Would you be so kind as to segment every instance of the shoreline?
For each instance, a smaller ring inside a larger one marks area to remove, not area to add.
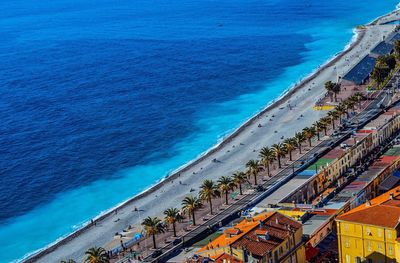
[[[115,210],[120,210],[134,202],[153,193],[161,188],[166,184],[177,178],[180,174],[188,171],[192,168],[223,148],[227,145],[246,129],[256,122],[259,118],[261,116],[270,110],[278,108],[288,101],[292,95],[302,89],[318,76],[321,72],[330,67],[354,49],[364,38],[366,30],[354,30],[354,33],[353,37],[340,53],[338,53],[324,63],[308,75],[299,81],[299,84],[296,84],[287,89],[278,97],[269,102],[267,105],[253,116],[247,120],[218,143],[191,161],[181,166],[165,177],[145,190],[107,210],[94,218],[98,222],[100,223],[115,212]],[[60,238],[47,246],[29,255],[24,256],[21,260],[24,262],[33,262],[50,253],[91,228],[90,223],[65,236]],[[389,16],[398,10],[397,8],[389,13],[374,20],[366,25],[374,25],[382,18]]]

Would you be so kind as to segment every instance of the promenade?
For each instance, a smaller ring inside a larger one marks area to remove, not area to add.
[[[346,72],[350,69],[376,45],[384,37],[389,35],[394,28],[394,25],[370,25],[353,46],[329,64],[320,68],[320,70],[290,92],[278,102],[268,107],[247,123],[218,147],[186,168],[173,175],[153,189],[131,200],[116,210],[111,211],[97,220],[97,224],[93,226],[88,226],[66,239],[35,255],[26,261],[31,262],[55,262],[65,259],[71,258],[77,261],[81,261],[87,249],[94,246],[105,246],[112,241],[116,232],[120,232],[129,225],[139,228],[141,219],[148,216],[162,216],[162,211],[169,207],[179,207],[182,199],[188,195],[197,195],[199,184],[206,179],[216,179],[223,175],[230,175],[235,171],[245,169],[245,163],[250,159],[256,159],[260,148],[278,142],[283,138],[292,137],[296,131],[310,125],[322,117],[325,113],[318,111],[313,111],[311,106],[325,94],[324,83],[329,80],[336,81],[337,69]],[[228,221],[231,216],[238,216],[238,212],[261,200],[281,186],[292,177],[294,167],[295,171],[301,169],[304,164],[313,160],[324,151],[347,136],[350,130],[345,130],[338,138],[331,138],[323,141],[294,163],[293,167],[287,167],[262,185],[266,192],[256,192],[245,195],[242,199],[202,225],[185,235],[184,242],[189,243],[194,242],[199,234],[209,230],[208,228]],[[377,113],[375,109],[377,104],[373,104],[356,119],[360,123]],[[170,245],[163,248],[163,252],[176,249]],[[135,208],[141,210],[140,215],[136,212]],[[219,162],[212,162],[215,158]]]

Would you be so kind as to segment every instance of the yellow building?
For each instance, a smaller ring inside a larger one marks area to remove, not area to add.
[[[355,208],[340,216],[336,219],[337,223],[339,258],[340,262],[345,263],[370,262],[383,263],[400,262],[400,187],[397,187],[384,194],[367,202],[367,203]]]
[[[245,219],[233,227],[225,230],[224,233],[195,253],[201,256],[216,259],[223,254],[235,257],[241,262],[265,262],[270,263],[274,262],[291,263],[301,263],[305,262],[305,250],[302,238],[302,224],[278,212],[272,212],[258,215],[250,219]]]

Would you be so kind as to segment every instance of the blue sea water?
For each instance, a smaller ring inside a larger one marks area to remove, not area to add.
[[[155,0],[45,0],[41,1],[1,0],[0,6],[0,137],[0,263],[17,260],[75,230],[91,218],[149,187],[180,166],[193,159],[211,147],[288,88],[342,49],[352,39],[354,27],[367,22],[395,8],[398,1],[292,0],[199,0],[177,1]]]

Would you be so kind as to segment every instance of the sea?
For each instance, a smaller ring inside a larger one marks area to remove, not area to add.
[[[134,0],[0,0],[0,258],[0,262],[16,262],[76,230],[93,218],[155,184],[186,163],[201,155],[298,82],[341,51],[354,39],[354,28],[396,8],[397,0],[373,0],[354,1],[342,0]]]

